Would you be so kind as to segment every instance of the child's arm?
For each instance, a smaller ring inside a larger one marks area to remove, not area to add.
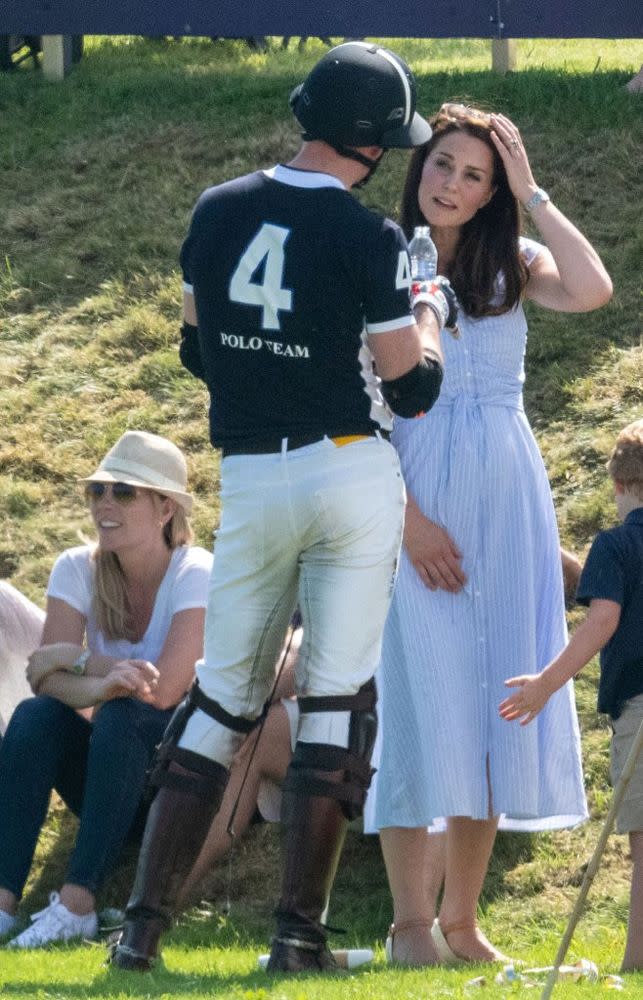
[[[613,635],[619,623],[622,606],[614,601],[603,599],[591,599],[587,617],[575,632],[565,649],[539,674],[517,676],[506,680],[504,685],[517,689],[499,704],[499,714],[507,721],[520,720],[522,726],[532,721],[544,706],[551,695],[582,669]]]

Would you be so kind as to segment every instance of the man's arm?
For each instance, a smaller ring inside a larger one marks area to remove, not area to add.
[[[184,289],[183,300],[183,310],[185,322],[193,326],[197,326],[197,317],[194,294]]]
[[[181,363],[191,374],[200,379],[204,379],[204,368],[198,339],[197,318],[195,303],[193,293],[184,290],[184,319],[181,329],[181,340],[179,348],[179,355]]]
[[[369,335],[368,340],[382,384],[382,395],[395,414],[407,418],[419,416],[429,410],[438,397],[442,378],[442,354],[439,339],[440,326],[433,310],[425,305],[417,305],[416,323],[396,330]]]
[[[425,303],[417,303],[414,308],[414,314],[421,341],[423,356],[427,358],[431,358],[441,364],[444,362],[440,339],[441,327],[433,310]]]

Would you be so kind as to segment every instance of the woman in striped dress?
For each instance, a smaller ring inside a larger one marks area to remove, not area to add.
[[[460,300],[459,337],[443,334],[444,380],[438,404],[421,420],[396,419],[394,434],[409,494],[401,567],[385,632],[380,676],[381,755],[366,815],[367,828],[379,830],[394,903],[394,924],[386,946],[390,957],[405,964],[431,964],[441,961],[493,961],[502,957],[477,926],[477,906],[499,822],[508,829],[537,830],[571,826],[586,818],[578,727],[571,684],[559,691],[532,727],[507,727],[497,713],[505,676],[539,671],[566,643],[564,597],[556,520],[545,468],[523,409],[522,392],[527,324],[520,300],[524,297],[555,311],[589,311],[609,301],[612,284],[595,250],[535,184],[519,131],[509,119],[453,104],[443,106],[433,122],[433,139],[415,154],[407,178],[401,215],[408,236],[415,225],[429,223],[439,256],[438,271],[451,279]],[[547,246],[519,237],[519,201],[529,211]],[[435,900],[442,878],[440,851],[445,848],[444,892],[438,920]],[[447,837],[427,834],[427,827],[446,817]]]

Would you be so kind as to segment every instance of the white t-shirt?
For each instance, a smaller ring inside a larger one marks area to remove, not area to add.
[[[212,554],[197,546],[180,546],[173,550],[168,568],[157,593],[151,618],[145,633],[139,642],[133,643],[125,639],[111,640],[105,638],[98,628],[92,610],[92,584],[94,569],[91,546],[79,546],[65,551],[57,559],[50,576],[47,592],[48,596],[62,600],[81,613],[86,619],[87,645],[93,652],[117,658],[139,658],[155,663],[163,649],[173,616],[180,611],[192,608],[204,608],[207,604],[208,584],[212,563]]]

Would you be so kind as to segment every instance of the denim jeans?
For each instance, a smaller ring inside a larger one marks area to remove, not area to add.
[[[80,823],[65,880],[96,893],[116,861],[136,818],[142,800],[147,769],[154,751],[172,714],[172,710],[160,710],[130,698],[109,700],[99,709],[91,723],[63,703],[47,695],[25,700],[16,708],[0,745],[0,885],[20,898],[29,872],[40,830],[46,818],[51,791],[55,789],[71,810],[79,817]]]

